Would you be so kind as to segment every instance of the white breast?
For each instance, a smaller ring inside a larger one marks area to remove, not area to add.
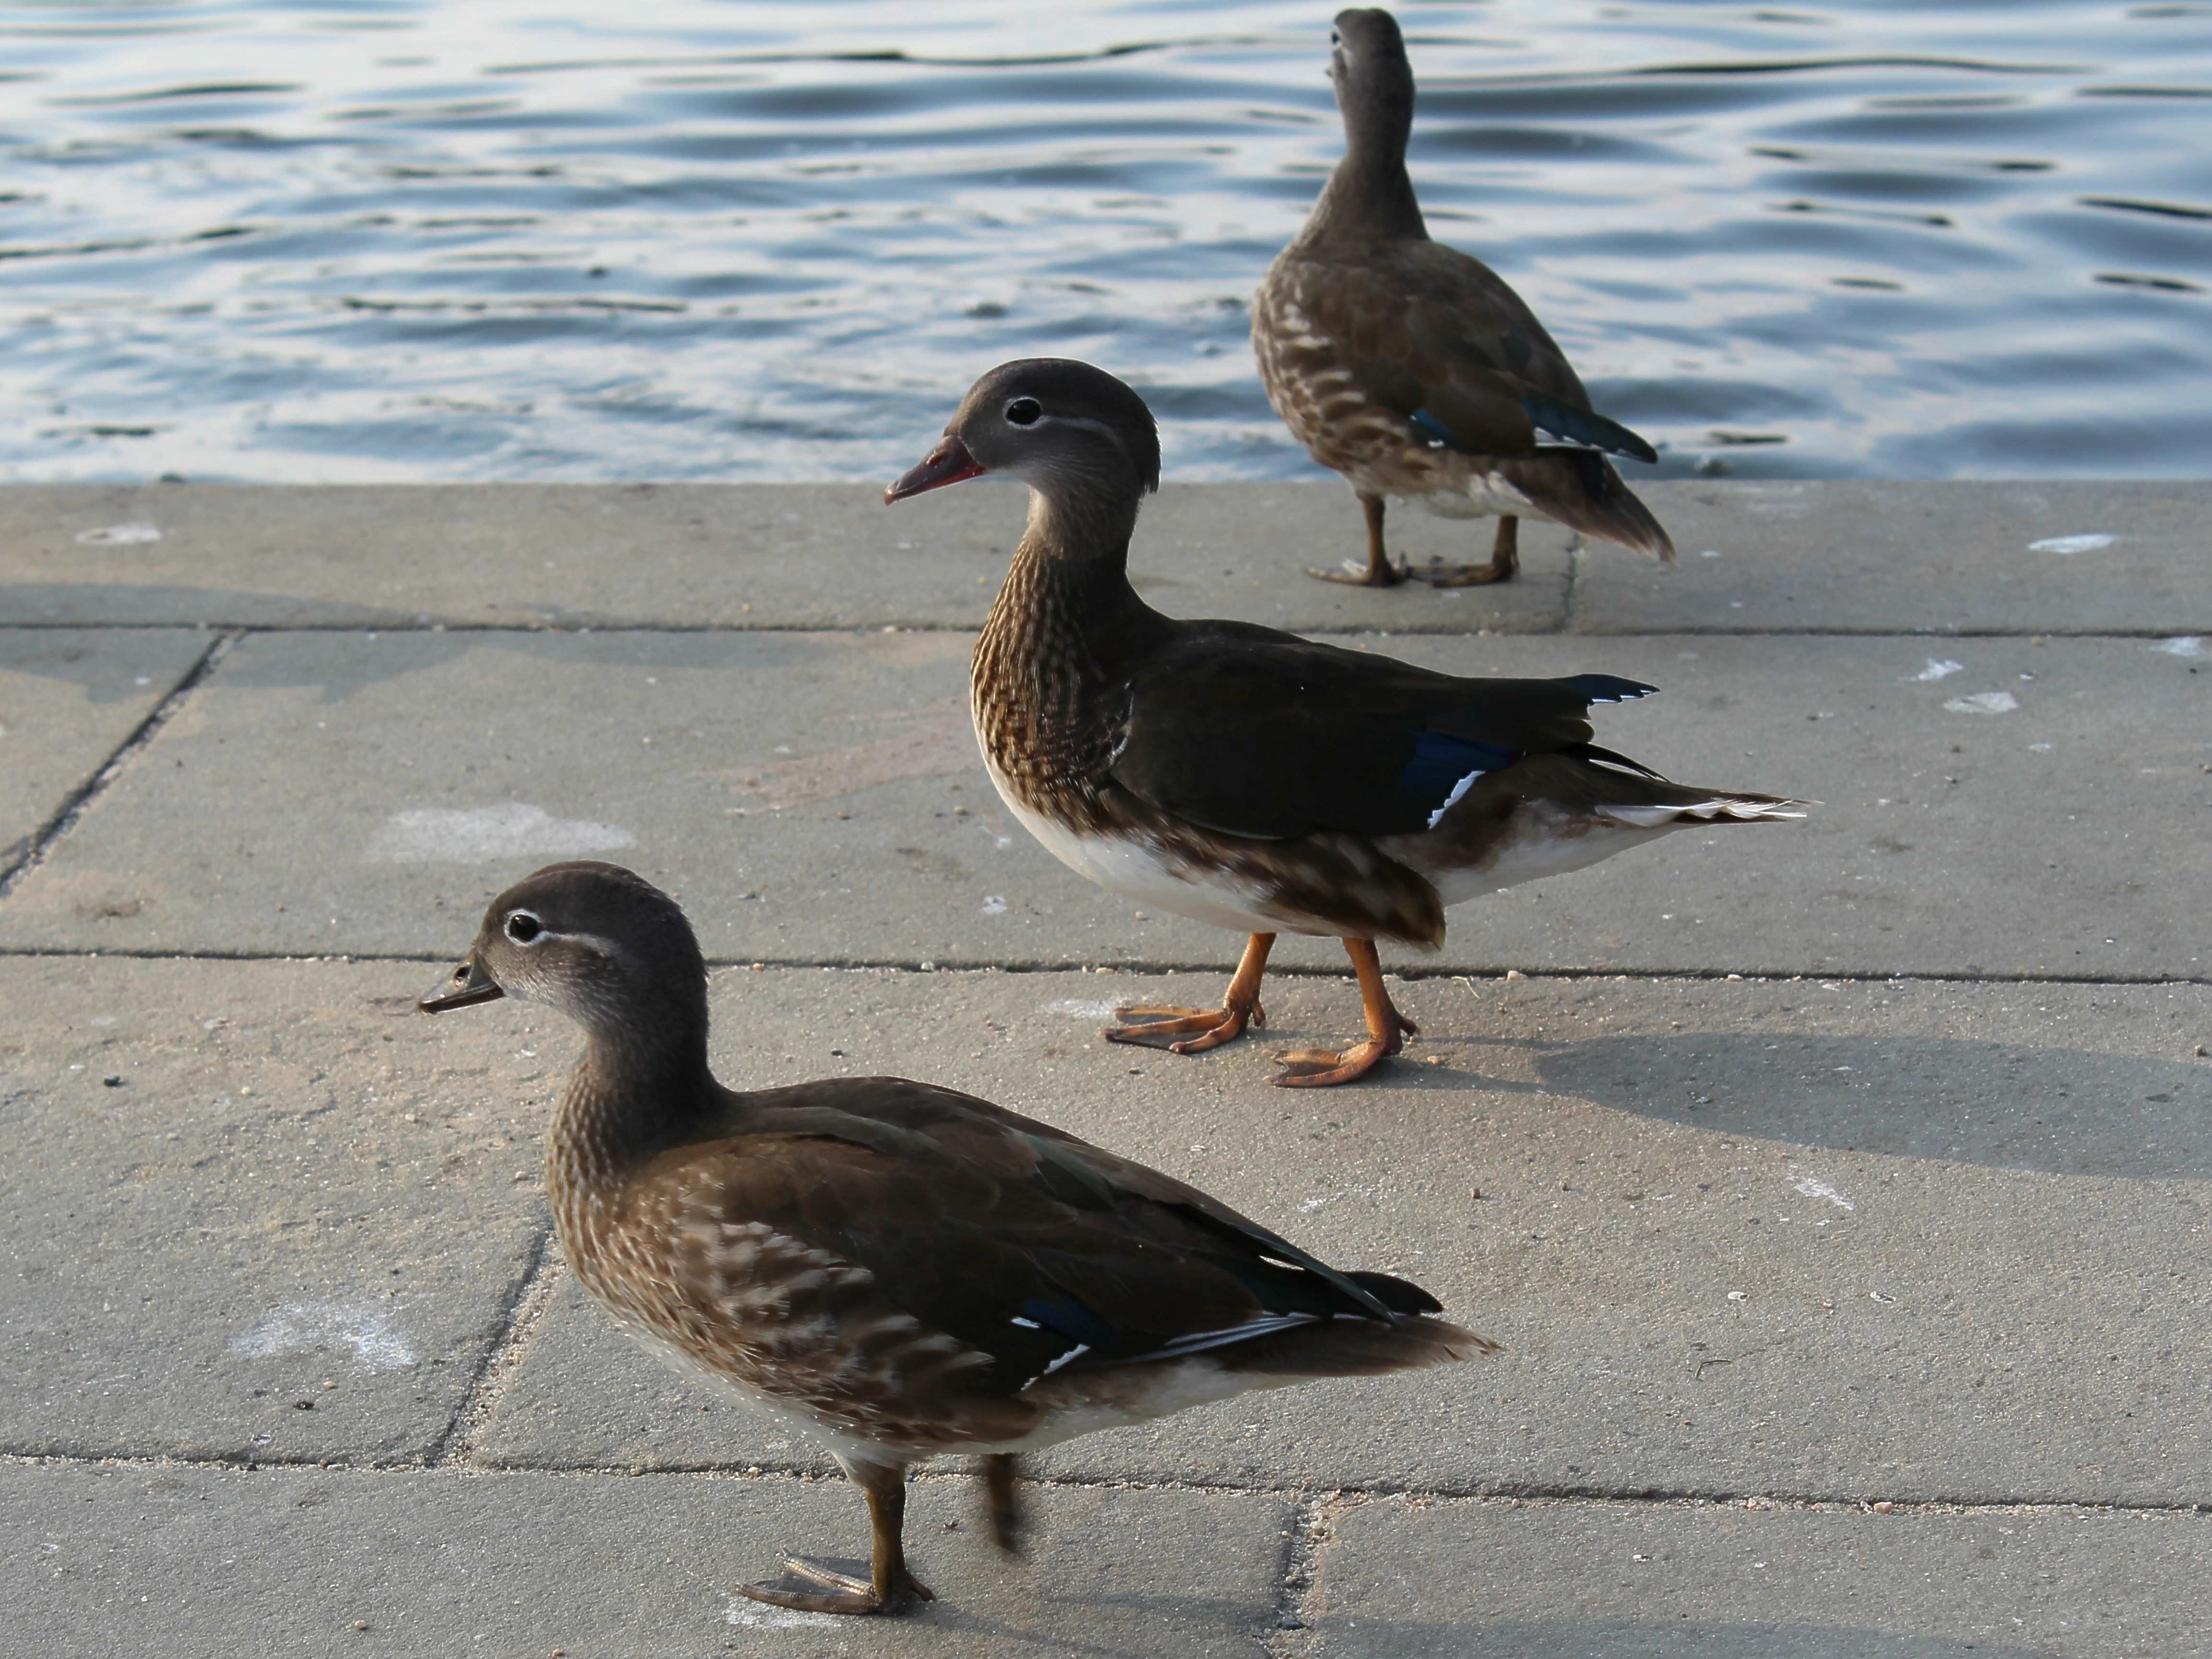
[[[987,767],[1006,806],[1048,852],[1069,868],[1097,884],[1146,907],[1180,915],[1212,925],[1243,932],[1289,932],[1327,933],[1331,930],[1302,926],[1296,918],[1271,913],[1260,890],[1210,870],[1171,862],[1142,838],[1098,835],[1083,836],[1021,805],[994,767]]]

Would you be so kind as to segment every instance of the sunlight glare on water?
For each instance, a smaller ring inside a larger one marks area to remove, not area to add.
[[[884,478],[914,460],[977,372],[1016,355],[1087,356],[1138,383],[1163,419],[1171,477],[1320,477],[1267,409],[1246,344],[1247,300],[1340,149],[1324,70],[1330,6],[1254,3],[582,3],[582,0],[0,4],[0,478],[486,479]],[[1722,462],[1747,477],[2202,474],[2212,434],[2212,3],[1727,4],[1506,0],[1400,7],[1422,88],[1412,165],[1434,232],[1499,267],[1575,357],[1601,408],[1663,445],[1662,476]]]

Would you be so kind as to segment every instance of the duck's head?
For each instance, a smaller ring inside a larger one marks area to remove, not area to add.
[[[975,382],[930,454],[886,489],[888,503],[988,473],[1013,476],[1050,501],[1091,497],[1134,502],[1159,485],[1160,449],[1156,424],[1142,398],[1120,380],[1087,363],[1063,359],[1026,359],[1002,364]]]
[[[601,862],[579,861],[550,865],[507,889],[490,903],[468,957],[417,1004],[424,1012],[440,1012],[507,996],[552,1006],[595,1032],[653,1034],[696,1022],[703,1035],[705,969],[696,939],[680,908],[670,896],[628,869]]]
[[[1376,9],[1346,9],[1334,21],[1330,76],[1349,137],[1356,143],[1370,137],[1395,142],[1401,150],[1411,125],[1414,96],[1414,82],[1399,25],[1389,11]]]

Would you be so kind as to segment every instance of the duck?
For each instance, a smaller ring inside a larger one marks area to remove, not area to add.
[[[1199,1054],[1265,1023],[1259,993],[1271,946],[1281,932],[1342,939],[1360,988],[1367,1036],[1347,1049],[1287,1052],[1278,1084],[1321,1087],[1356,1080],[1401,1050],[1415,1028],[1387,994],[1375,941],[1439,947],[1448,908],[1523,882],[1571,872],[1692,824],[1792,821],[1807,804],[1769,794],[1686,787],[1594,742],[1589,707],[1646,697],[1656,687],[1602,672],[1547,679],[1467,678],[1238,621],[1172,619],[1147,605],[1128,581],[1126,562],[1142,497],[1158,489],[1161,445],[1142,397],[1102,368],[1067,359],[1030,359],[1002,364],[975,382],[928,455],[886,489],[893,503],[985,474],[1007,475],[1029,487],[1028,521],[970,660],[970,708],[988,773],[1010,812],[1065,866],[1129,900],[1248,934],[1244,953],[1219,1009],[1127,1006],[1106,1038]]]
[[[868,1561],[787,1555],[780,1578],[743,1587],[750,1599],[803,1612],[899,1613],[935,1599],[904,1554],[906,1472],[942,1453],[979,1456],[994,1540],[1012,1553],[1022,1545],[1018,1457],[1076,1436],[1243,1393],[1326,1377],[1374,1376],[1489,1356],[1498,1345],[1444,1319],[1434,1296],[1382,1273],[1339,1271],[1200,1190],[1043,1122],[949,1088],[896,1077],[840,1077],[749,1091],[728,1089],[709,1070],[708,973],[694,933],[676,900],[634,872],[607,862],[568,861],[542,867],[492,900],[465,958],[418,1005],[436,1014],[509,997],[550,1006],[582,1027],[585,1049],[561,1090],[547,1146],[544,1182],[562,1252],[585,1289],[641,1344],[747,1404],[813,1433],[866,1497],[873,1534]]]
[[[1386,587],[1414,578],[1443,587],[1510,581],[1518,571],[1517,521],[1532,514],[1672,564],[1676,552],[1662,526],[1625,484],[1608,455],[1656,462],[1650,443],[1597,411],[1567,358],[1517,293],[1482,261],[1430,237],[1405,164],[1415,88],[1399,25],[1386,9],[1351,8],[1335,16],[1330,71],[1347,146],[1300,232],[1273,262],[1252,303],[1250,337],[1271,406],[1316,461],[1347,479],[1365,514],[1367,558],[1309,574],[1325,580]],[[1382,535],[1387,500],[1414,499],[1443,517],[1498,517],[1489,562],[1415,568],[1389,560]]]

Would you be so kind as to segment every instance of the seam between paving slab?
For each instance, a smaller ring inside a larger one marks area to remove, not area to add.
[[[1740,982],[1761,985],[1804,984],[1905,986],[1917,983],[2144,988],[2212,985],[2212,975],[2059,973],[1974,969],[1839,970],[1808,973],[1721,968],[1626,970],[1594,968],[1425,969],[1417,963],[1388,969],[1384,977],[1402,982],[1453,981],[1501,984],[1513,979],[1579,984]],[[704,958],[708,971],[822,971],[965,975],[1089,974],[1102,977],[1230,973],[1235,963],[1228,958],[1122,959],[1103,968],[1066,960],[931,960],[882,958],[708,957]],[[77,947],[0,945],[0,959],[124,961],[452,965],[453,953],[428,951],[295,953],[214,948],[180,950],[124,946]],[[1352,982],[1352,975],[1336,967],[1270,964],[1269,978]]]
[[[1549,629],[1539,629],[1530,632],[1569,635],[1581,632],[1583,586],[1588,550],[1587,539],[1578,532],[1571,536],[1567,551],[1566,566],[1557,627]]]
[[[543,1321],[564,1269],[549,1221],[539,1223],[526,1264],[500,1309],[498,1332],[487,1346],[464,1395],[448,1423],[422,1460],[429,1468],[470,1464],[477,1433],[492,1419],[523,1358]]]
[[[1661,1508],[1701,1507],[1742,1509],[1755,1513],[1859,1514],[1900,1516],[2002,1515],[2200,1516],[2209,1507],[2205,1502],[2111,1500],[2052,1496],[1887,1498],[1856,1494],[1825,1494],[1647,1487],[1619,1490],[1506,1484],[1480,1488],[1421,1487],[1388,1484],[1307,1487],[1194,1480],[1056,1476],[1025,1476],[1029,1486],[1076,1491],[1132,1491],[1271,1498],[1314,1512],[1308,1541],[1325,1548],[1333,1512],[1374,1504],[1407,1501],[1465,1505]],[[796,1485],[837,1481],[836,1474],[730,1465],[667,1466],[647,1468],[620,1464],[507,1464],[356,1462],[344,1459],[252,1460],[161,1454],[0,1452],[0,1468],[179,1468],[248,1473],[327,1473],[373,1478],[442,1473],[472,1480],[510,1476],[585,1480],[737,1480]],[[918,1482],[958,1483],[972,1478],[967,1471],[947,1463],[919,1466],[909,1478]],[[1296,1575],[1301,1561],[1295,1535],[1283,1570],[1285,1579]]]
[[[910,633],[976,634],[982,623],[925,618],[860,623],[829,618],[787,621],[689,623],[675,619],[510,623],[448,620],[233,622],[216,623],[196,618],[116,620],[86,617],[76,619],[31,618],[0,621],[0,631],[187,631],[207,629],[240,636],[298,633],[412,635],[421,633],[528,635],[661,634],[689,635],[805,633]],[[1583,627],[1568,621],[1552,626],[1475,625],[1419,619],[1395,619],[1388,626],[1341,620],[1288,630],[1322,637],[1528,638],[1638,639],[1685,636],[1731,638],[2165,640],[2195,631],[2189,627],[1947,626],[1892,627],[1682,622],[1662,626]]]
[[[0,902],[10,895],[27,873],[42,863],[53,845],[67,834],[139,751],[151,743],[246,632],[234,629],[219,634],[159,702],[85,781],[70,793],[59,808],[29,837],[22,856],[0,873]]]
[[[1262,1640],[1271,1656],[1288,1656],[1291,1633],[1306,1629],[1310,1622],[1307,1616],[1319,1573],[1322,1553],[1328,1544],[1326,1515],[1336,1506],[1334,1502],[1308,1495],[1300,1498],[1281,1558],[1278,1595],[1271,1626]]]

